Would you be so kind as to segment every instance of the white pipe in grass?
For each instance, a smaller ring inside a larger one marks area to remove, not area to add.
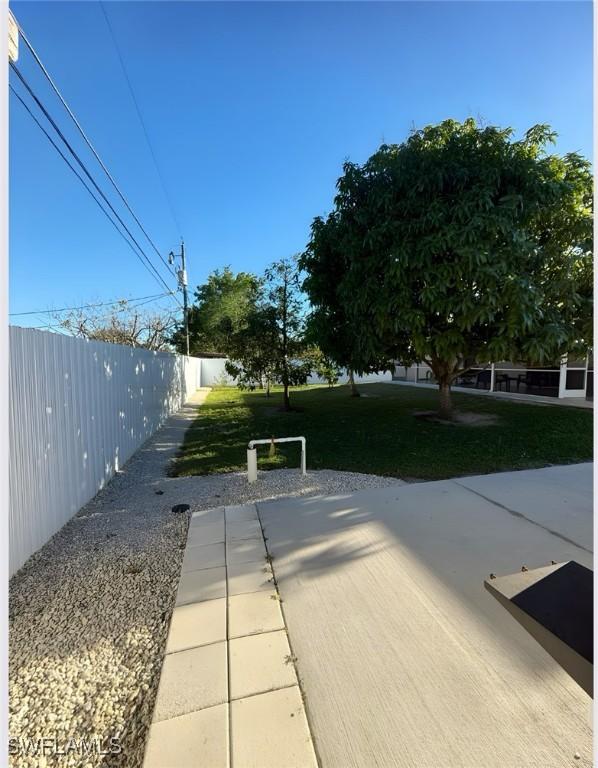
[[[303,475],[306,475],[306,437],[285,437],[281,438],[272,438],[251,440],[248,444],[247,456],[248,470],[248,480],[250,484],[257,480],[257,454],[255,446],[262,444],[294,442],[301,441],[301,470]]]

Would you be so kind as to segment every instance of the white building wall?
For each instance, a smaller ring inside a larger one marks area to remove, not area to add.
[[[235,380],[226,373],[225,364],[228,358],[202,358],[201,363],[201,374],[202,386],[234,385]]]
[[[143,442],[202,385],[200,360],[166,352],[157,352],[101,342],[95,342],[27,328],[10,327],[9,387],[10,409],[9,438],[10,453],[9,468],[10,507],[9,515],[11,575],[102,488]]]
[[[355,380],[356,384],[364,383],[387,382],[392,382],[392,373],[387,371],[388,372],[381,372],[366,374],[362,376],[355,375]],[[307,383],[310,384],[317,384],[326,383],[325,380],[312,373],[308,378]],[[348,376],[346,372],[343,372],[339,378],[339,384],[348,384]]]
[[[231,386],[235,384],[235,379],[227,374],[225,367],[228,358],[202,358],[201,363],[201,378],[202,386]],[[392,378],[391,372],[380,372],[359,376],[355,376],[356,383],[391,382]],[[313,373],[308,377],[307,384],[318,384],[327,383],[322,379]],[[343,384],[347,383],[348,379],[347,374],[343,373],[339,379],[339,383]]]

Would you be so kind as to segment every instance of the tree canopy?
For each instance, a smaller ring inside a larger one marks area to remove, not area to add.
[[[283,388],[283,404],[285,409],[290,409],[289,387],[305,383],[314,362],[305,357],[304,323],[305,303],[300,287],[297,258],[276,261],[268,267],[261,279],[250,273],[234,273],[227,267],[221,272],[216,270],[196,292],[197,303],[193,307],[190,322],[190,347],[192,355],[216,353],[227,356],[226,371],[235,378],[239,386],[246,388],[264,387],[269,395],[271,383],[280,383]],[[175,336],[179,349],[185,345],[183,333],[180,327]]]
[[[216,270],[209,275],[206,283],[197,287],[195,294],[195,301],[189,310],[190,355],[195,356],[221,354],[225,355],[234,334],[243,329],[259,295],[260,283],[255,275],[245,272],[234,273],[228,266],[221,270]],[[173,336],[173,343],[180,352],[185,352],[185,343],[184,328],[179,326]]]
[[[274,358],[274,375],[283,387],[283,406],[285,410],[290,410],[289,387],[304,384],[311,370],[310,362],[302,358],[305,351],[305,316],[304,301],[300,286],[297,257],[282,259],[271,264],[265,271],[266,303],[269,308],[274,323],[276,340],[273,348]]]
[[[237,384],[240,388],[247,389],[264,388],[269,397],[271,385],[276,379],[276,348],[278,337],[275,315],[272,308],[261,303],[254,306],[247,318],[246,324],[232,335],[227,346],[226,352],[229,358],[226,362],[225,366],[228,373],[237,380]]]
[[[405,363],[426,361],[432,368],[441,390],[441,412],[450,416],[450,383],[471,364],[508,359],[539,363],[552,360],[568,350],[587,346],[591,340],[592,245],[592,176],[589,162],[576,154],[559,156],[546,151],[556,135],[545,125],[534,126],[518,141],[511,128],[482,127],[471,118],[462,123],[450,120],[414,132],[402,145],[384,145],[362,165],[346,162],[338,183],[334,209],[325,219],[316,218],[302,265],[309,275],[304,284],[322,326],[330,319],[330,328],[322,334],[322,349],[333,348],[336,328],[341,347],[349,346],[351,366],[362,373],[382,360],[399,359]]]
[[[379,348],[375,351],[370,347],[366,355],[360,354],[359,345],[360,335],[356,324],[360,321],[347,309],[342,291],[343,279],[349,266],[348,255],[344,248],[342,222],[338,216],[331,214],[326,221],[318,217],[313,223],[310,242],[299,260],[300,268],[305,271],[306,276],[303,282],[303,288],[310,298],[311,308],[307,318],[306,334],[308,342],[318,347],[329,362],[348,371],[352,395],[358,395],[353,376],[354,371],[361,373],[393,369],[393,358],[386,350]]]

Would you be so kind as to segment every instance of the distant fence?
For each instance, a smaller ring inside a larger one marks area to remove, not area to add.
[[[228,358],[202,358],[201,363],[201,376],[202,386],[206,386],[235,385],[235,379],[226,373],[225,364]],[[360,384],[382,382],[392,382],[393,375],[389,370],[381,372],[361,375],[355,374],[355,383]],[[307,384],[321,384],[326,383],[325,380],[312,373],[307,380]],[[339,384],[346,384],[348,380],[348,374],[344,370],[339,377]]]
[[[227,362],[227,358],[202,358],[201,363],[201,374],[202,386],[211,386],[230,385],[234,384],[234,379],[227,374],[225,367],[225,363]]]
[[[227,374],[225,367],[228,358],[202,358],[201,365],[201,374],[202,386],[235,385],[235,379]],[[358,384],[381,382],[392,382],[392,374],[390,371],[382,372],[361,375],[355,374],[355,382]],[[326,383],[325,380],[312,373],[307,380],[307,384],[321,384]],[[339,377],[339,384],[346,384],[348,380],[348,374],[344,370]]]
[[[80,339],[33,329],[10,327],[10,436],[9,482],[10,486],[10,574],[14,572],[100,490],[145,440],[201,386],[209,386],[215,369],[214,362],[184,356]],[[202,381],[202,368],[206,365],[206,380]]]
[[[380,372],[361,375],[355,374],[354,379],[356,384],[360,384],[382,382],[392,382],[392,376],[391,372]],[[307,384],[316,384],[325,383],[325,380],[312,373],[308,379]],[[348,380],[348,374],[344,371],[339,378],[339,384],[347,384]]]

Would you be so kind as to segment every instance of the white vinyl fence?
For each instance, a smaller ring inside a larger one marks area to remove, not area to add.
[[[102,488],[143,442],[202,385],[201,359],[81,339],[27,328],[10,327],[10,436],[9,482],[10,486],[10,571],[11,575]]]
[[[227,374],[225,367],[228,358],[202,358],[201,363],[201,374],[202,386],[230,386],[234,384],[235,380]]]
[[[386,372],[382,372],[360,375],[355,374],[354,379],[356,384],[361,384],[381,382],[392,383],[392,376],[391,372]],[[310,384],[316,384],[327,383],[313,372],[308,378],[307,383]],[[339,378],[339,384],[348,384],[348,375],[346,371],[344,371]]]
[[[201,376],[202,386],[231,386],[235,384],[235,379],[226,372],[225,365],[228,358],[202,358],[201,363]],[[392,382],[392,374],[389,370],[381,372],[361,375],[355,375],[355,383],[360,384],[382,382]],[[319,384],[326,383],[325,380],[319,377],[315,373],[311,373],[307,380],[307,384]],[[343,371],[339,379],[339,384],[346,384],[348,381],[348,375],[346,371]]]
[[[225,365],[228,358],[201,358],[201,378],[202,386],[233,386],[236,380],[226,372]],[[381,372],[361,375],[355,375],[355,383],[360,384],[382,382],[392,382],[392,374],[389,370]],[[307,384],[320,384],[327,383],[313,372],[308,378]],[[346,384],[348,380],[348,375],[346,371],[343,371],[339,379],[339,384]]]

